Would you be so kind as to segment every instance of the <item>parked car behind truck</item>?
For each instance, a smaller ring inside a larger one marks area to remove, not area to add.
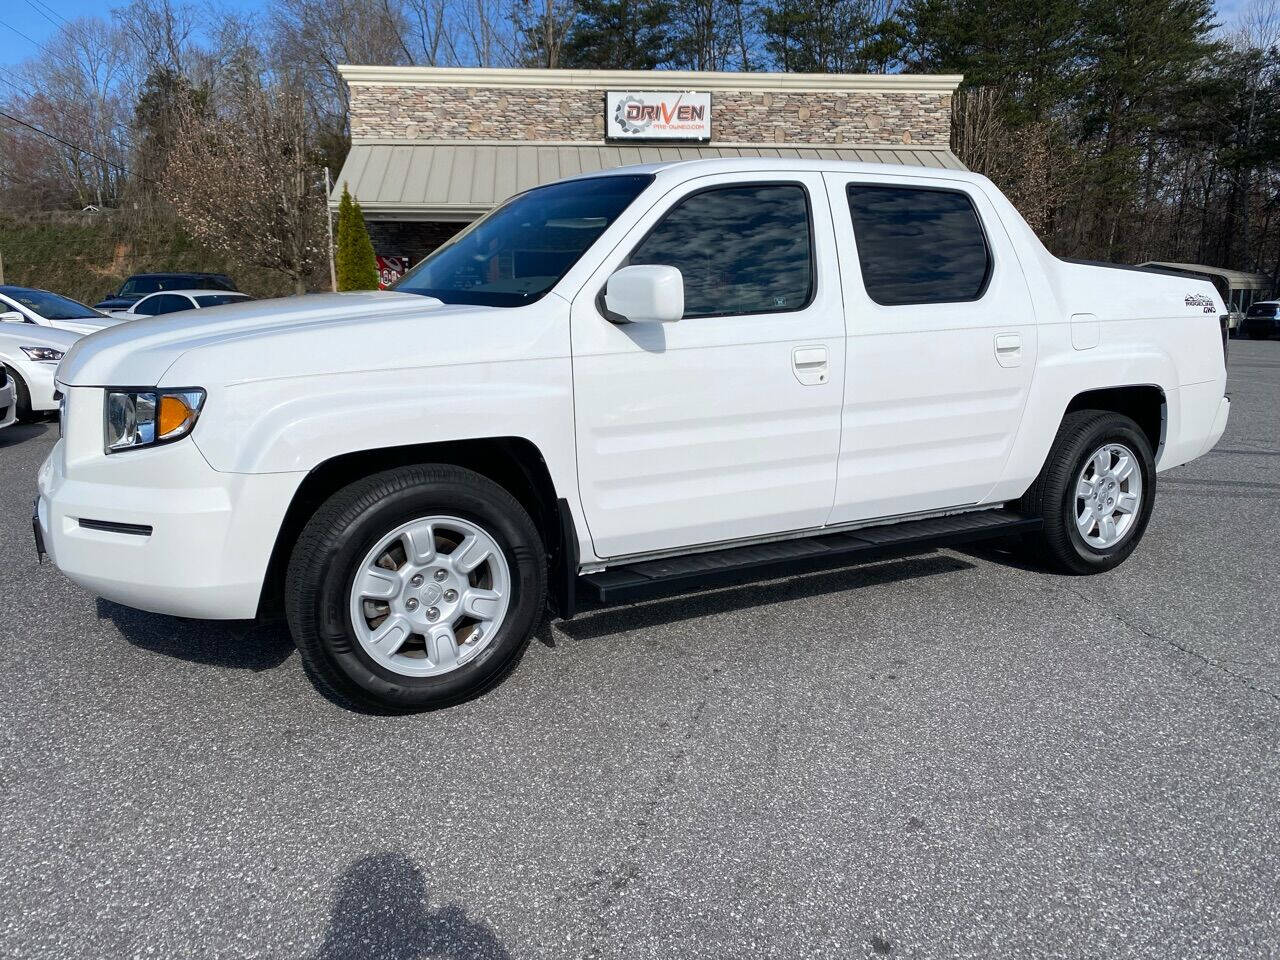
[[[115,293],[108,295],[94,305],[97,309],[113,313],[128,310],[144,296],[161,291],[195,289],[207,289],[233,292],[237,289],[233,281],[224,274],[192,272],[174,273],[147,273],[135,274],[126,279]]]
[[[83,340],[64,359],[65,433],[40,471],[36,529],[45,549],[70,578],[119,603],[188,617],[241,618],[282,606],[311,678],[332,695],[358,708],[408,710],[442,706],[485,689],[513,665],[547,606],[570,617],[580,596],[609,603],[981,537],[1020,535],[1046,564],[1075,575],[1115,568],[1138,546],[1154,507],[1157,473],[1205,454],[1223,432],[1229,412],[1217,290],[1193,278],[1067,263],[1052,257],[991,182],[973,173],[814,161],[748,159],[691,161],[627,168],[536,188],[512,199],[427,258],[391,292],[319,296],[223,307],[206,317],[161,318]]]
[[[58,408],[55,377],[58,364],[66,352],[81,335],[68,331],[29,324],[0,324],[0,364],[8,368],[14,393],[14,412],[17,419],[27,420],[38,414],[51,412]]]
[[[0,324],[23,324],[63,330],[78,334],[87,334],[121,322],[79,302],[45,290],[7,285],[0,285]]]
[[[1241,335],[1253,339],[1266,339],[1280,335],[1280,300],[1273,301],[1263,301],[1252,304],[1247,311],[1241,326]]]

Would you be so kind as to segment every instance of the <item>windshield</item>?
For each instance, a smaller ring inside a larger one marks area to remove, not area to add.
[[[127,280],[119,290],[118,296],[139,296],[154,292],[164,288],[162,279],[154,277],[135,277]]]
[[[509,307],[530,303],[545,295],[653,179],[651,175],[613,175],[553,184],[518,195],[477,222],[426,258],[395,286],[396,291],[434,297],[448,303]]]
[[[32,290],[25,290],[17,292],[5,291],[8,297],[42,318],[53,321],[98,318],[106,316],[88,306],[68,298],[44,291]]]

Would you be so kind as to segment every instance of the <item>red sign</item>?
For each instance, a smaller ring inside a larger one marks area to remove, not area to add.
[[[410,266],[408,257],[376,255],[376,259],[379,276],[379,289],[387,289],[392,286],[404,276]]]

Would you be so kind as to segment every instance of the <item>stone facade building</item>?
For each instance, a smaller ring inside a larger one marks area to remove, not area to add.
[[[343,66],[340,70],[349,87],[352,149],[335,183],[335,199],[345,182],[363,207],[377,254],[418,260],[465,224],[516,192],[554,179],[628,164],[705,156],[772,156],[817,157],[956,168],[962,164],[949,152],[951,97],[961,77],[920,75],[822,75],[656,71],[603,71]],[[628,103],[648,103],[658,123],[619,124]],[[686,103],[687,124],[662,124],[679,103]],[[706,104],[705,112],[687,112],[689,103]]]

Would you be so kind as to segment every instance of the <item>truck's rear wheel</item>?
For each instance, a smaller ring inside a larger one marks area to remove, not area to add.
[[[1026,542],[1033,556],[1063,571],[1078,574],[1098,573],[1115,567],[1131,554],[1144,534],[1154,500],[1156,475],[1150,443],[1140,427],[1132,419],[1112,412],[1087,410],[1066,415],[1041,473],[1016,507],[1020,512],[1043,519],[1043,530]]]
[[[506,490],[479,474],[449,465],[420,465],[390,470],[357,482],[333,495],[311,518],[293,550],[287,574],[285,600],[289,624],[309,676],[328,696],[358,709],[404,711],[440,708],[475,695],[499,680],[517,660],[542,615],[546,579],[545,552],[530,516]]]

